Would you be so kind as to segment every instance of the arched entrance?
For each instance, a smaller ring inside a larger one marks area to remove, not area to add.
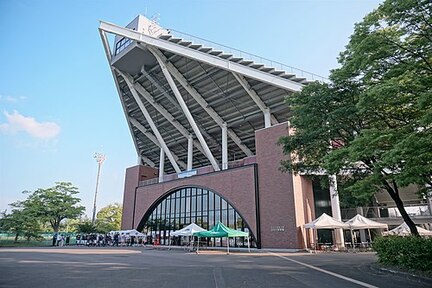
[[[255,248],[255,237],[252,233],[247,223],[243,219],[238,211],[225,199],[216,193],[205,188],[199,187],[183,187],[174,190],[166,194],[155,202],[144,215],[138,226],[138,230],[143,231],[148,237],[147,242],[155,242],[161,245],[180,244],[179,239],[173,239],[170,234],[174,231],[183,228],[191,223],[195,223],[205,229],[210,229],[219,221],[233,229],[249,232],[251,236],[251,246]],[[230,241],[230,246],[239,247],[247,247],[247,241],[241,237]],[[213,238],[208,240],[208,246],[226,246],[225,239]]]

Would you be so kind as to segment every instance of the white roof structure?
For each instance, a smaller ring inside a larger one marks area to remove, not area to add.
[[[192,223],[187,226],[179,230],[170,233],[171,236],[193,236],[194,233],[203,231],[207,231],[207,230],[194,223]]]
[[[389,231],[384,233],[386,235],[394,235],[405,236],[412,235],[408,226],[404,221],[402,224],[395,228]],[[424,229],[416,225],[418,233],[423,236],[432,236],[432,231]]]
[[[388,229],[388,225],[386,224],[377,222],[369,219],[359,214],[358,214],[346,222],[345,223],[349,225],[351,229]]]
[[[283,101],[293,92],[300,91],[308,82],[325,79],[316,75],[291,67],[173,30],[164,29],[159,24],[140,15],[125,28],[109,23],[101,21],[99,30],[106,54],[140,162],[151,167],[158,167],[168,173],[178,173],[205,166],[212,166],[214,171],[227,169],[229,161],[255,155],[255,131],[262,128],[287,121],[289,116],[289,108]],[[114,48],[110,47],[109,35],[114,35]]]
[[[311,222],[308,223],[304,225],[305,228],[314,229],[337,229],[335,228],[349,229],[350,227],[349,225],[342,222],[332,217],[325,213],[324,212],[321,216]]]

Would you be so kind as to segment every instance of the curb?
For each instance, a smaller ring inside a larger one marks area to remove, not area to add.
[[[419,280],[432,283],[432,277],[424,276],[412,273],[413,272],[408,272],[397,270],[391,268],[383,267],[382,267],[378,264],[377,263],[370,265],[370,266],[372,270],[377,270],[382,272],[389,273],[395,275],[401,275],[413,280]]]

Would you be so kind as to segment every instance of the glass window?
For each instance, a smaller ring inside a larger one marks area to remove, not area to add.
[[[211,195],[210,193],[208,197],[209,201],[209,211],[214,211],[215,207],[214,206],[214,196],[215,196],[212,192]]]
[[[200,211],[198,212],[202,211],[202,196],[200,195],[198,196],[197,197],[197,211]]]
[[[215,210],[219,210],[220,208],[220,197],[217,195],[215,195]]]
[[[194,222],[206,229],[210,229],[219,221],[231,228],[244,231],[249,230],[246,224],[240,216],[230,204],[224,199],[218,195],[208,190],[195,187],[187,187],[175,191],[162,200],[150,214],[144,225],[144,232],[148,235],[159,235],[162,240],[165,236],[165,241],[161,241],[161,245],[169,245],[169,241],[168,236],[170,231],[174,231],[182,228]],[[218,238],[208,239],[209,245],[216,246],[226,245],[225,241]],[[241,238],[234,240],[234,245],[244,245],[244,240]],[[251,245],[256,245],[253,241]]]
[[[203,204],[202,205],[203,209],[201,210],[206,211],[208,211],[208,194],[206,193],[202,195],[203,199],[203,203],[202,201]]]
[[[227,209],[227,204],[226,200],[222,199],[221,198],[222,205],[222,209],[225,209],[223,210]]]

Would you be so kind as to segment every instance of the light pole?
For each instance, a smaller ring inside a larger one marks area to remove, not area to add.
[[[98,188],[100,172],[101,166],[105,159],[105,155],[100,153],[95,153],[94,157],[96,160],[98,164],[98,169],[97,174],[96,185],[94,201],[93,212],[92,218],[92,222],[93,226],[95,224],[96,210],[96,203]]]

